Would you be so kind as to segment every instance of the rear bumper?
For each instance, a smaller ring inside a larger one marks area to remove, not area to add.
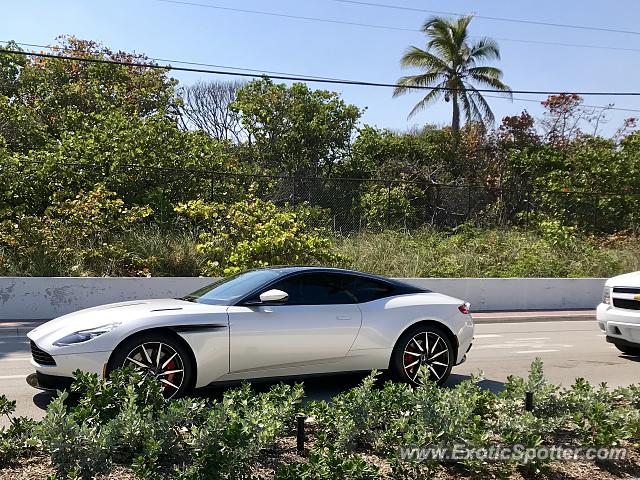
[[[27,383],[34,388],[47,391],[63,390],[69,388],[73,382],[73,378],[53,375],[48,375],[40,372],[36,372],[27,376],[26,379]]]

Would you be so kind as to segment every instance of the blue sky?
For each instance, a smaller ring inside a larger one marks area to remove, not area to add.
[[[111,48],[144,53],[151,57],[164,58],[311,75],[394,83],[403,73],[398,61],[407,45],[424,46],[425,40],[419,32],[377,29],[273,17],[145,0],[91,2],[78,0],[33,0],[18,2],[2,1],[5,5],[0,16],[0,40],[49,44],[60,34],[72,34],[82,38],[100,41]],[[472,34],[497,38],[501,46],[502,60],[497,64],[505,73],[504,79],[513,89],[582,91],[587,90],[627,91],[639,89],[640,35],[576,30],[475,19],[472,23]],[[449,0],[371,0],[380,3],[436,10],[572,24],[578,24],[637,31],[640,6],[638,0],[597,1],[593,0],[479,1]],[[219,6],[417,29],[428,14],[340,3],[330,0],[190,0]],[[419,97],[417,93],[393,100],[390,89],[310,85],[338,91],[346,101],[368,108],[362,121],[380,127],[403,129],[428,123],[443,124],[450,122],[450,105],[436,104],[409,120],[406,116]],[[528,109],[534,116],[542,113],[537,103],[489,99],[497,119]],[[599,105],[614,103],[619,107],[640,110],[640,98],[589,97],[584,103]],[[506,39],[588,44],[639,50],[626,51],[527,44]],[[610,135],[625,118],[639,113],[611,111],[603,132]],[[186,83],[216,77],[209,75],[175,73],[178,80]]]

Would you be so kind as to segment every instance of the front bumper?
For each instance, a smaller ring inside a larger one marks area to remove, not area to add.
[[[615,345],[618,345],[624,347],[631,347],[636,348],[640,347],[640,343],[636,343],[620,338],[613,337],[609,336],[606,336],[606,341]]]
[[[30,364],[35,368],[36,372],[27,377],[27,383],[33,387],[44,390],[55,390],[67,388],[73,380],[74,372],[78,370],[90,373],[95,373],[102,377],[110,354],[109,352],[78,353],[72,354],[52,354],[36,344],[37,349],[41,352],[47,355],[52,359],[54,364],[50,365],[45,365],[40,363],[34,358],[42,358],[41,354],[33,354]]]
[[[596,316],[600,330],[604,332],[609,343],[638,347],[640,344],[640,311],[615,308],[610,305],[604,304],[600,304],[597,308]]]
[[[38,372],[27,375],[26,380],[29,385],[34,388],[46,391],[52,391],[63,390],[69,388],[73,382],[73,378],[54,375],[49,375]]]

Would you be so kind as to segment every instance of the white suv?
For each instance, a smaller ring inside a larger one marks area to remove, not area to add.
[[[612,343],[622,352],[631,355],[640,355],[640,272],[635,272],[614,277],[606,281],[604,289],[602,301],[597,308],[597,318],[600,328],[606,335],[606,341]]]

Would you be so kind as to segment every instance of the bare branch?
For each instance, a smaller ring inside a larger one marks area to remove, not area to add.
[[[199,82],[185,88],[180,92],[183,102],[180,113],[183,126],[202,130],[214,138],[221,140],[226,140],[238,143],[247,137],[242,126],[239,113],[233,111],[230,107],[235,100],[237,91],[245,84],[241,82],[225,82],[215,81],[213,82]]]

